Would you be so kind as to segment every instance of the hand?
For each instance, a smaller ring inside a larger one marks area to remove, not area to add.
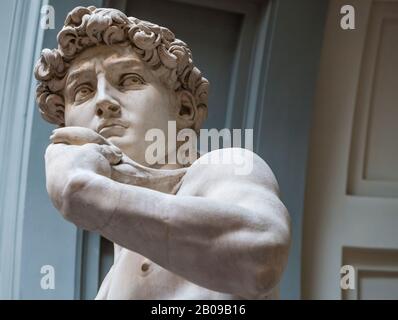
[[[54,205],[66,219],[78,226],[88,230],[100,230],[105,225],[114,209],[113,205],[117,204],[118,193],[120,188],[116,185],[112,185],[112,180],[102,178],[106,177],[119,182],[148,188],[167,193],[175,194],[182,182],[182,178],[186,172],[186,168],[175,170],[158,170],[145,167],[135,162],[122,153],[119,149],[93,130],[80,127],[67,127],[54,130],[50,138],[53,143],[48,147],[45,155],[46,167],[47,190]],[[104,202],[98,201],[98,198],[109,198],[104,208]],[[103,204],[97,208],[98,202]]]
[[[114,146],[107,144],[105,139],[90,129],[78,127],[67,127],[54,130],[53,134],[50,138],[52,142],[48,147],[45,154],[46,174],[46,180],[47,190],[55,206],[60,210],[68,199],[65,199],[65,191],[68,185],[77,175],[82,176],[87,176],[87,180],[94,175],[99,175],[107,177],[111,177],[111,166],[121,162],[122,155],[121,151]]]
[[[96,144],[100,147],[99,152],[104,153],[105,158],[109,158],[110,172],[98,172],[98,169],[93,171],[106,176],[118,182],[147,188],[171,194],[175,194],[179,187],[186,172],[185,168],[174,170],[162,170],[149,168],[139,164],[121,152],[121,150],[106,139],[91,129],[80,127],[67,127],[54,130],[54,134],[50,137],[53,143],[59,143],[71,145],[83,146],[89,144]]]

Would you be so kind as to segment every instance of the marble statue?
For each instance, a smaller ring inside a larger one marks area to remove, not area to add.
[[[81,228],[97,232],[114,243],[114,263],[99,289],[96,299],[260,299],[273,298],[287,261],[290,243],[290,220],[287,210],[280,200],[277,182],[271,170],[260,157],[248,150],[239,148],[224,148],[204,154],[188,165],[167,162],[163,165],[148,165],[144,153],[150,142],[144,139],[146,131],[152,128],[166,130],[168,121],[175,121],[178,130],[188,128],[198,132],[207,114],[208,82],[194,65],[191,50],[168,29],[124,14],[118,10],[92,7],[77,7],[68,14],[63,28],[58,35],[58,49],[43,49],[34,71],[38,81],[37,100],[40,111],[45,120],[57,125],[45,154],[46,186],[52,202],[64,218]],[[251,173],[237,176],[233,163],[206,162],[211,154],[226,155],[240,154],[244,161],[253,161]]]

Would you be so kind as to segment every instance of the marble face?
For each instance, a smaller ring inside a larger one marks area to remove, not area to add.
[[[139,163],[145,164],[145,150],[151,142],[145,141],[145,134],[148,129],[157,128],[167,133],[167,125],[168,121],[176,120],[178,98],[176,93],[165,86],[159,79],[155,71],[149,68],[137,55],[130,46],[107,46],[103,45],[85,50],[72,62],[68,72],[64,91],[65,103],[65,126],[76,126],[89,128],[97,132],[122,150],[125,154]]]

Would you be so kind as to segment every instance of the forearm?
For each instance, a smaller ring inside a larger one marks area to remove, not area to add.
[[[288,246],[283,217],[265,212],[256,212],[237,205],[206,198],[186,196],[173,196],[143,188],[121,184],[97,175],[95,183],[91,179],[85,191],[79,192],[76,201],[84,200],[85,206],[77,206],[79,210],[95,211],[97,217],[104,217],[101,223],[95,222],[101,234],[112,241],[130,250],[140,253],[165,268],[197,284],[217,291],[240,294],[250,297],[254,297],[271,289],[279,277]],[[78,214],[85,217],[85,211]]]

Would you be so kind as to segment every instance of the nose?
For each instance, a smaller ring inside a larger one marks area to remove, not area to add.
[[[120,116],[121,110],[120,104],[117,100],[113,98],[110,92],[110,89],[104,78],[98,81],[97,95],[98,93],[96,104],[96,115],[100,117],[109,118],[116,117]]]
[[[114,101],[106,99],[99,101],[98,101],[96,105],[96,112],[97,116],[107,118],[117,117],[121,115],[120,114],[121,109],[119,104],[115,101]]]

